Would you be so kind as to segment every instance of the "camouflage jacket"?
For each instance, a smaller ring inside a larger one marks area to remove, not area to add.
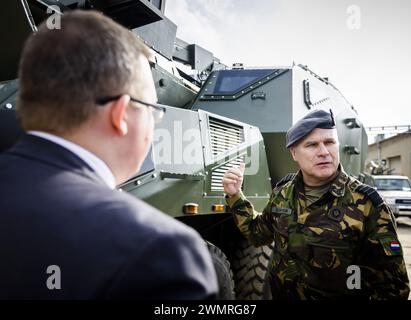
[[[395,221],[390,208],[382,201],[377,192],[351,177],[340,167],[338,175],[326,193],[318,200],[307,207],[304,194],[304,186],[301,173],[295,174],[284,183],[278,183],[262,213],[255,212],[252,204],[241,193],[226,200],[234,213],[234,219],[239,229],[256,247],[275,242],[273,257],[270,269],[270,280],[273,299],[324,299],[347,298],[384,299],[408,299],[409,283],[401,246],[397,237]],[[360,282],[347,285],[353,273],[351,265],[359,266]]]

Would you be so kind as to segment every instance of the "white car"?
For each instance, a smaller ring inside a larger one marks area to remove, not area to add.
[[[377,190],[387,203],[392,209],[395,216],[407,216],[411,218],[411,184],[407,176],[391,175],[373,175],[373,181]]]

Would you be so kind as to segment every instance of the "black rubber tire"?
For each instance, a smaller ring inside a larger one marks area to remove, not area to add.
[[[274,243],[265,246],[257,247],[253,246],[245,239],[240,242],[238,248],[235,252],[232,264],[234,274],[235,286],[235,291],[237,299],[246,300],[268,300],[272,299],[270,286],[269,283],[269,270],[272,258]]]
[[[219,292],[217,298],[219,300],[234,300],[235,298],[234,283],[233,274],[230,263],[226,256],[218,247],[207,241],[206,242],[217,274],[217,278],[219,287]]]

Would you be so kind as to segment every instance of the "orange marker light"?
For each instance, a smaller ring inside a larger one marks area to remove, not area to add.
[[[213,204],[212,206],[212,210],[213,212],[217,212],[222,213],[220,212],[225,212],[225,205],[223,204]]]
[[[183,206],[183,212],[186,214],[197,214],[198,212],[198,204],[194,203],[188,203]]]

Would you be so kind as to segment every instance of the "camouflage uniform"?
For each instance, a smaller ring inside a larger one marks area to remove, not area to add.
[[[274,189],[268,203],[261,214],[255,211],[252,205],[241,192],[232,198],[227,198],[227,202],[234,213],[234,219],[241,232],[256,246],[268,244],[274,240],[275,244],[270,272],[271,288],[274,299],[327,299],[352,297],[370,299],[408,299],[409,284],[401,247],[399,246],[394,219],[391,211],[375,191],[346,174],[340,165],[337,177],[331,185],[329,190],[321,198],[307,207],[301,171],[284,183],[280,182]],[[349,265],[358,265],[361,271],[361,289],[347,289],[347,280],[351,274],[346,272]]]

